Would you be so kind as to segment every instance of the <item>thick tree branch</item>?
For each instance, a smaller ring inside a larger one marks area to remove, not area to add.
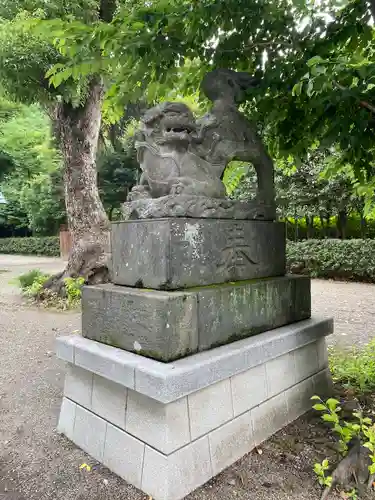
[[[375,0],[369,0],[369,5],[371,13],[372,16],[374,21],[375,21]]]
[[[368,102],[357,98],[358,103],[361,107],[366,109],[375,114],[375,106]],[[339,82],[334,81],[334,85],[339,89],[343,91],[345,91],[349,89],[345,87],[338,83]],[[375,0],[374,0],[374,2],[375,4]]]

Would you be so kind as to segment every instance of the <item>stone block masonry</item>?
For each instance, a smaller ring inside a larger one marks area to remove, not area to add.
[[[258,278],[281,276],[285,274],[285,225],[281,223],[260,221],[170,218],[166,219],[116,222],[112,226],[111,236],[112,256],[112,280],[115,284],[140,288],[147,288],[171,290]]]
[[[291,323],[309,318],[311,314],[310,281],[309,277],[293,276],[285,276],[203,287],[198,287],[179,292],[135,289],[111,284],[84,287],[82,298],[82,329],[84,337],[117,347],[165,362],[181,358],[194,353],[205,350]]]
[[[179,500],[243,456],[278,430],[311,408],[310,397],[316,393],[323,396],[330,394],[331,381],[327,363],[325,336],[332,332],[332,321],[312,319],[284,327],[166,364],[77,336],[59,338],[57,344],[57,354],[69,363],[69,373],[67,377],[58,429],[70,439],[121,477],[157,500]]]

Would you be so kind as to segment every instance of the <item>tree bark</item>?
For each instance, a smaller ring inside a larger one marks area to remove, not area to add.
[[[87,284],[100,283],[108,281],[108,269],[107,264],[110,253],[109,244],[109,222],[98,193],[96,163],[96,157],[101,120],[101,108],[103,96],[103,86],[99,78],[94,78],[91,82],[85,104],[80,107],[73,107],[71,103],[62,102],[57,105],[54,123],[63,157],[64,165],[64,176],[65,200],[69,230],[72,238],[72,247],[66,269],[62,274],[54,277],[46,283],[46,287],[50,288],[59,293],[64,293],[64,278],[82,276]]]
[[[365,239],[367,236],[367,221],[365,216],[364,216],[362,212],[360,215],[361,219],[361,238]]]
[[[310,239],[314,237],[314,217],[312,216],[306,215],[305,217],[306,223],[307,235],[307,239]]]
[[[347,215],[346,211],[342,210],[340,210],[338,214],[337,221],[338,237],[342,239],[346,239],[346,231],[347,219]]]

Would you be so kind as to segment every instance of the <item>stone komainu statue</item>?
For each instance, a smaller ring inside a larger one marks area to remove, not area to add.
[[[213,104],[211,111],[202,118],[199,123],[200,127],[199,133],[202,139],[201,153],[208,162],[215,166],[218,175],[222,175],[229,162],[235,160],[252,163],[256,171],[258,180],[258,198],[267,203],[274,203],[274,168],[273,163],[256,131],[254,126],[238,109],[238,105],[244,101],[246,91],[257,83],[256,79],[245,73],[224,69],[219,69],[208,73],[204,78],[201,85],[202,90],[206,96]]]
[[[128,198],[132,208],[137,207],[139,217],[169,216],[245,218],[261,218],[273,219],[275,215],[274,172],[273,163],[250,121],[239,111],[238,106],[244,99],[246,90],[257,82],[248,74],[224,69],[210,72],[204,78],[201,85],[204,93],[212,103],[212,109],[197,122],[191,110],[184,104],[176,102],[165,102],[147,111],[141,121],[141,125],[136,138],[136,147],[142,174],[139,184],[133,188]],[[225,168],[233,160],[252,163],[256,171],[258,180],[258,198],[251,204],[226,200],[226,192],[222,179]],[[147,210],[139,211],[140,206]]]

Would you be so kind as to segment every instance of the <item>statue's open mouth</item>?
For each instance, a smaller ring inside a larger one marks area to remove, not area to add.
[[[185,127],[167,127],[165,131],[166,133],[183,134],[190,134],[193,130],[193,128]]]
[[[186,141],[190,141],[191,134],[196,130],[196,125],[187,117],[168,116],[164,118],[162,127],[163,129],[163,135],[164,139],[169,140]]]

